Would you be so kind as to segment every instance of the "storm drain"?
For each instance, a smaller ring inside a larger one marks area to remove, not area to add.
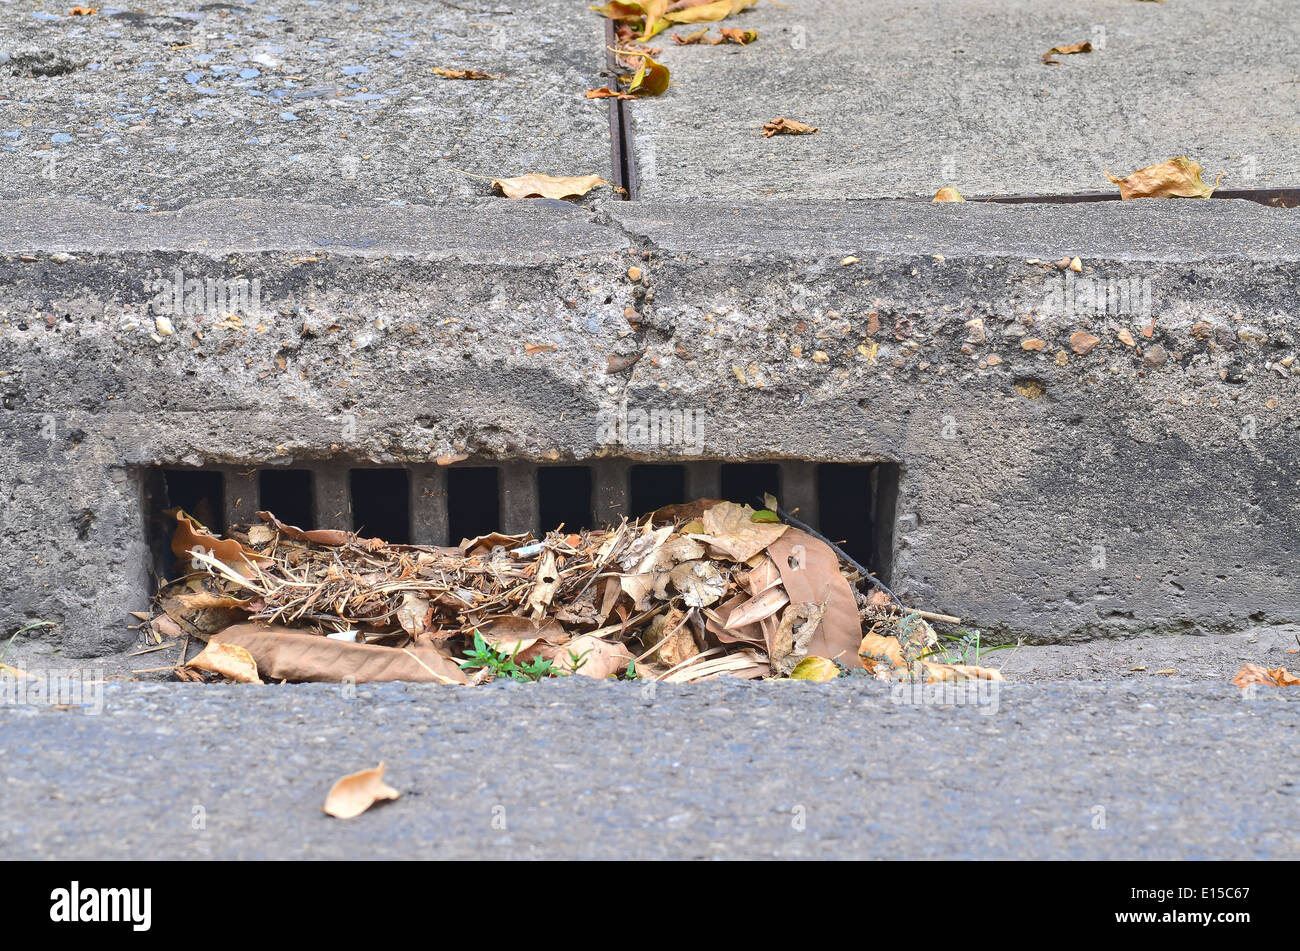
[[[144,496],[156,571],[168,576],[173,566],[169,541],[174,522],[163,513],[181,506],[216,532],[253,521],[258,510],[270,510],[285,522],[304,528],[345,527],[395,543],[446,545],[493,531],[536,533],[562,525],[569,529],[591,528],[692,499],[714,497],[759,506],[765,493],[776,495],[784,506],[889,583],[899,468],[895,463],[814,463],[798,460],[739,463],[701,462],[661,464],[604,459],[589,465],[541,465],[519,462],[454,466],[360,467],[331,463],[299,468],[154,468],[144,474]]]

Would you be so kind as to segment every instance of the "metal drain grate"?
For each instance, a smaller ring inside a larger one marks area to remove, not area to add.
[[[745,463],[695,462],[680,464],[643,464],[622,460],[601,460],[589,465],[540,465],[516,461],[458,466],[356,467],[334,462],[292,469],[223,467],[148,470],[144,490],[157,570],[167,575],[171,566],[169,540],[172,523],[162,512],[179,505],[217,531],[254,520],[258,509],[271,510],[288,523],[308,528],[345,526],[398,543],[445,545],[495,530],[535,533],[562,523],[572,529],[591,527],[694,498],[722,498],[757,505],[765,491],[776,495],[787,508],[843,546],[847,552],[888,582],[892,562],[893,528],[900,467],[893,463],[815,463],[796,460]]]

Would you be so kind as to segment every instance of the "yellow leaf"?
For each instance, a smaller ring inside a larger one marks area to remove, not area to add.
[[[945,186],[937,191],[931,202],[965,202],[964,197],[959,193],[957,189],[949,186]]]
[[[716,22],[755,4],[758,0],[714,0],[712,2],[667,13],[664,18],[673,23],[691,23]]]
[[[241,683],[262,684],[255,661],[252,655],[245,647],[235,644],[212,641],[195,657],[188,662],[186,666],[217,673]]]
[[[339,779],[330,790],[322,810],[332,816],[343,819],[359,816],[378,800],[394,800],[400,797],[400,792],[382,782],[385,765],[382,761],[376,768],[361,771]]]
[[[840,674],[833,661],[826,658],[815,656],[807,656],[796,664],[790,675],[790,679],[824,682],[836,679]]]
[[[1180,156],[1166,162],[1145,167],[1120,180],[1106,172],[1110,181],[1119,185],[1122,199],[1183,197],[1200,198],[1209,198],[1224,176],[1220,174],[1213,187],[1205,184],[1201,180],[1202,168],[1200,164],[1190,160],[1185,156]]]
[[[669,87],[669,69],[648,56],[644,56],[640,67],[634,76],[629,86],[628,92],[634,94],[661,95]]]
[[[535,173],[513,178],[493,179],[491,185],[508,198],[553,198],[558,199],[583,196],[596,187],[611,184],[596,175],[572,177],[556,177]]]

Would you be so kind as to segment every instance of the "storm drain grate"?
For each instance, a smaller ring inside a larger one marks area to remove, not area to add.
[[[306,529],[344,526],[397,543],[445,545],[493,531],[534,532],[564,524],[569,529],[586,528],[695,498],[724,498],[757,506],[768,492],[887,582],[890,575],[899,468],[895,463],[814,463],[796,460],[742,463],[696,462],[680,464],[631,463],[625,460],[601,460],[590,465],[542,465],[520,462],[455,466],[357,467],[332,462],[303,468],[157,468],[145,472],[144,492],[156,569],[166,575],[173,565],[168,544],[173,522],[162,513],[175,506],[186,509],[215,531],[254,520],[257,510],[271,510],[284,521]]]

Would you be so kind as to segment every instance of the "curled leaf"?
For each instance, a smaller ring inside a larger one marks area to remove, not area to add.
[[[629,93],[617,91],[606,87],[591,89],[586,91],[585,95],[587,99],[606,99],[613,98],[622,100],[633,99],[637,97]]]
[[[394,800],[400,797],[401,793],[383,782],[385,765],[382,761],[376,768],[364,770],[343,777],[332,786],[323,805],[323,811],[332,816],[343,819],[355,818],[379,800]]]
[[[798,121],[781,117],[770,121],[763,126],[763,137],[768,138],[777,135],[800,135],[818,133],[819,129]]]
[[[1059,65],[1059,61],[1055,60],[1051,58],[1053,54],[1062,55],[1084,53],[1089,53],[1093,50],[1090,41],[1084,41],[1079,43],[1054,47],[1046,53],[1042,54],[1041,58],[1043,63],[1049,65]]]
[[[256,662],[249,650],[237,644],[211,641],[207,644],[202,652],[188,662],[186,666],[217,673],[241,683],[262,684]]]
[[[964,197],[959,193],[957,189],[949,186],[945,186],[937,191],[931,203],[958,202],[965,202]]]
[[[584,196],[594,188],[611,183],[595,175],[571,177],[557,177],[536,173],[532,173],[521,177],[493,179],[491,185],[507,198],[548,198],[559,199]]]
[[[1106,173],[1109,180],[1119,185],[1122,199],[1183,197],[1198,198],[1209,198],[1224,176],[1220,174],[1213,187],[1202,183],[1202,166],[1183,155],[1165,162],[1142,168],[1121,179]]]
[[[669,69],[646,55],[645,55],[628,88],[629,94],[661,95],[670,86]]]

